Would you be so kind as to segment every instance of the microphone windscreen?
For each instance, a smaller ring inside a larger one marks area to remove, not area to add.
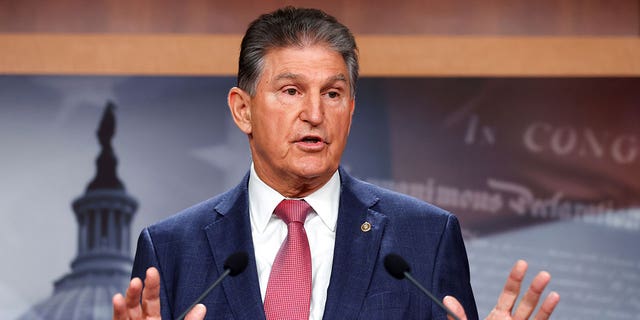
[[[410,272],[410,268],[407,262],[400,256],[396,254],[390,254],[385,257],[384,261],[384,265],[388,273],[397,279],[401,279],[405,278],[405,272]]]
[[[224,265],[224,269],[228,269],[230,271],[229,274],[231,276],[235,276],[243,272],[246,267],[247,267],[248,263],[248,254],[245,252],[236,252],[228,257],[225,261]]]

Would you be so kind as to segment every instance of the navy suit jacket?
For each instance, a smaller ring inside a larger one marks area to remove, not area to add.
[[[477,312],[469,278],[468,262],[458,222],[454,215],[419,200],[357,180],[340,168],[341,192],[333,263],[323,319],[364,319],[368,320],[419,319],[446,319],[446,314],[408,282],[390,277],[383,265],[384,257],[390,253],[396,253],[404,257],[411,265],[412,273],[424,286],[441,299],[446,295],[455,296],[463,305],[470,319],[477,319]],[[225,193],[196,205],[143,230],[139,238],[132,276],[143,278],[148,267],[154,266],[159,270],[161,278],[161,310],[163,319],[175,319],[223,272],[223,263],[228,256],[239,251],[245,251],[250,255],[247,270],[235,277],[228,277],[202,301],[207,306],[207,319],[265,320],[260,292],[250,225],[247,175],[237,187]],[[361,231],[361,225],[368,221],[372,226],[369,231]]]

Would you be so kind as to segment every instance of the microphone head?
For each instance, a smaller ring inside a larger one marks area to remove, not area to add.
[[[230,271],[229,274],[231,276],[235,276],[243,272],[246,267],[247,267],[248,263],[248,254],[245,252],[236,252],[228,257],[225,261],[224,266],[224,270],[228,269]]]
[[[406,261],[400,256],[392,253],[387,255],[384,260],[384,265],[388,273],[394,277],[398,279],[405,279],[405,272],[410,272],[410,267]]]

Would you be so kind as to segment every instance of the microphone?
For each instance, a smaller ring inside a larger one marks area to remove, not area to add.
[[[432,294],[425,288],[413,277],[410,272],[410,267],[406,261],[399,255],[395,254],[388,254],[384,260],[384,264],[385,268],[390,275],[400,280],[406,278],[412,283],[426,295],[441,308],[445,311],[452,317],[456,320],[461,320],[456,315]]]
[[[245,252],[237,252],[232,254],[225,260],[224,265],[224,271],[213,284],[212,284],[176,319],[183,320],[186,315],[192,308],[203,300],[215,287],[219,285],[223,279],[229,275],[233,277],[243,272],[248,264],[248,254]]]

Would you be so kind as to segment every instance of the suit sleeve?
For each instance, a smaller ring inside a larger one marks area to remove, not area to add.
[[[148,228],[144,228],[138,239],[137,247],[132,272],[132,278],[137,277],[144,281],[147,269],[150,267],[154,267],[159,271],[160,277],[160,289],[161,311],[162,319],[172,319],[172,312],[167,293],[165,284],[166,280],[163,270],[160,266],[153,241]]]
[[[435,262],[434,270],[433,289],[435,295],[441,299],[448,295],[452,296],[459,300],[465,310],[468,319],[478,319],[478,314],[470,282],[469,266],[466,251],[461,232],[458,220],[454,215],[450,215],[448,219],[439,244]],[[442,319],[446,319],[446,315],[434,303],[432,311],[434,315],[438,314],[442,314]]]

